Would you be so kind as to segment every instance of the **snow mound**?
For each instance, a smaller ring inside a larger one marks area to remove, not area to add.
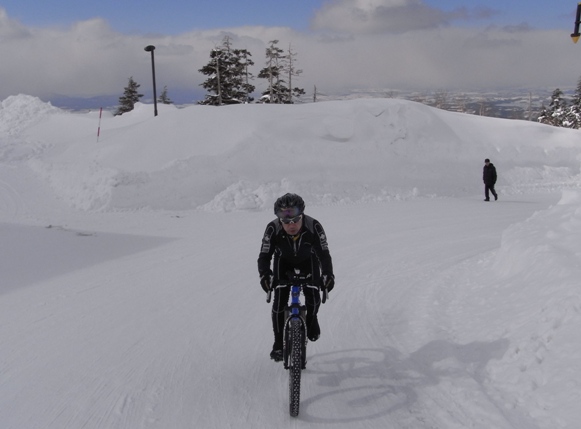
[[[11,96],[7,98],[0,103],[0,131],[10,135],[15,135],[33,124],[38,122],[48,115],[61,112],[61,109],[55,107],[48,103],[43,102],[39,98],[21,94],[16,96]]]
[[[230,186],[225,190],[221,192],[210,202],[201,206],[200,210],[212,212],[228,212],[242,210],[261,210],[270,208],[270,202],[274,200],[284,193],[290,192],[293,188],[292,184],[284,178],[280,183],[272,183],[255,186],[249,182],[243,181],[238,182]]]
[[[510,392],[514,386],[519,386],[519,403],[508,403],[510,407],[523,406],[534,411],[533,416],[546,427],[554,427],[553,416],[565,415],[577,406],[578,397],[572,396],[563,388],[581,372],[581,354],[577,346],[581,340],[579,329],[581,322],[581,296],[578,285],[581,274],[581,191],[564,191],[561,201],[549,210],[538,212],[526,221],[512,226],[503,232],[502,245],[493,262],[489,305],[493,312],[490,316],[495,323],[501,325],[505,336],[512,338],[512,345],[502,360],[491,369],[493,380]]]
[[[28,166],[53,188],[59,190],[59,197],[71,207],[82,211],[98,211],[108,207],[113,189],[119,184],[118,172],[113,169],[103,167],[97,163],[79,163],[72,165],[57,163],[43,163],[37,160],[31,160]]]
[[[520,121],[508,121],[450,113],[405,100],[384,99],[340,101],[293,105],[191,106],[179,109],[174,106],[160,106],[159,115],[154,117],[152,105],[137,103],[133,111],[117,116],[106,114],[100,119],[98,112],[53,114],[60,111],[36,98],[23,95],[6,99],[0,112],[0,130],[21,135],[0,143],[0,163],[30,162],[33,169],[53,190],[57,197],[74,207],[89,210],[142,209],[223,211],[268,209],[278,194],[288,191],[298,192],[311,204],[344,204],[440,196],[464,196],[482,193],[481,171],[484,158],[491,158],[499,171],[498,187],[503,195],[578,187],[581,180],[581,147],[577,144],[579,132]]]
[[[551,279],[550,283],[559,283],[559,279],[571,277],[570,269],[576,265],[576,261],[581,255],[581,195],[578,191],[565,190],[558,205],[547,211],[538,213],[524,223],[513,226],[503,232],[502,245],[494,265],[494,271],[505,279],[520,276],[536,280],[540,276]],[[538,225],[555,225],[550,229],[542,228]]]

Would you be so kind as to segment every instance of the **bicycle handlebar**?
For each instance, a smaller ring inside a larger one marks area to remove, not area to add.
[[[310,275],[306,276],[302,275],[295,275],[293,274],[291,279],[285,281],[281,281],[277,284],[280,286],[286,286],[290,285],[301,286],[306,286],[312,284],[310,280]],[[321,301],[323,304],[327,301],[329,293],[327,290],[323,288],[323,295]],[[271,283],[271,287],[267,293],[266,303],[270,303],[271,301],[272,293],[273,289]]]
[[[279,281],[276,286],[304,286],[313,285],[313,282],[305,279],[306,280],[299,281],[289,280],[283,281]]]
[[[279,279],[279,285],[291,285],[302,286],[312,284],[312,274],[302,274],[299,272],[287,271],[287,279]]]

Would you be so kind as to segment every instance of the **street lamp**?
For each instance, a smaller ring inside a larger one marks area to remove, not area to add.
[[[153,87],[154,109],[154,116],[157,116],[158,113],[157,108],[157,103],[156,86],[155,71],[154,58],[154,54],[155,46],[151,45],[149,45],[143,49],[146,50],[144,51],[151,52],[152,74],[153,80]]]
[[[579,32],[579,28],[581,23],[581,3],[578,3],[576,14],[576,18],[574,27],[574,31],[571,35],[571,37],[574,43],[577,43],[581,35]]]

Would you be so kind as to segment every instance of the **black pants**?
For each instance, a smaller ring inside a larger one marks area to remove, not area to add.
[[[497,200],[497,194],[494,187],[495,187],[495,184],[485,184],[485,199],[487,200],[491,199],[489,197],[489,191]]]
[[[274,291],[274,297],[272,311],[272,321],[275,340],[275,346],[282,348],[284,330],[285,316],[284,311],[288,304],[290,293],[290,286],[286,285],[276,287]],[[314,323],[318,323],[316,318],[321,302],[319,288],[315,286],[305,286],[303,290],[307,312],[306,316],[307,330]]]

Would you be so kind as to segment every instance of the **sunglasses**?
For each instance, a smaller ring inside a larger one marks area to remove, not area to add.
[[[289,207],[280,209],[276,212],[276,216],[279,218],[293,218],[298,216],[302,214],[299,208],[297,207]]]
[[[291,218],[279,218],[281,223],[286,224],[295,224],[299,222],[302,218],[302,214],[299,215]]]

